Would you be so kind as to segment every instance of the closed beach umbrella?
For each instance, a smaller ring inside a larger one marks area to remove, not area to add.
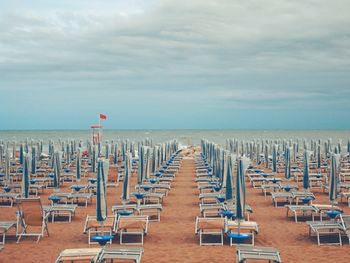
[[[285,165],[284,169],[285,177],[286,179],[290,179],[291,177],[291,158],[290,154],[291,152],[289,147],[286,147],[285,156]]]
[[[273,173],[277,173],[277,146],[276,143],[273,147],[272,158],[272,171]]]
[[[316,157],[317,155],[317,161],[316,159],[317,163],[317,168],[320,173],[321,165],[321,147],[319,143],[317,146]]]
[[[5,154],[5,177],[8,182],[10,181],[10,158],[9,149],[6,149]]]
[[[31,162],[31,174],[36,174],[36,151],[35,147],[32,147],[32,151]]]
[[[23,168],[22,186],[22,197],[27,198],[29,197],[29,157],[27,153],[24,157]]]
[[[79,149],[76,156],[76,180],[79,182],[81,178],[81,153]]]
[[[59,152],[55,152],[54,155],[54,178],[53,182],[54,188],[55,191],[59,191],[60,187],[60,183],[61,165],[60,156]]]
[[[147,147],[146,151],[145,160],[145,176],[144,174],[145,179],[149,179],[150,175],[151,165],[150,166],[151,160],[151,151],[150,147]]]
[[[269,151],[268,146],[269,145],[265,144],[264,155],[264,160],[265,168],[268,168],[269,166]]]
[[[303,179],[303,187],[305,190],[309,189],[310,186],[309,181],[309,154],[307,150],[304,150],[304,162]]]
[[[19,152],[19,158],[20,164],[23,164],[23,145],[21,142]]]
[[[92,152],[91,165],[91,170],[93,173],[96,172],[96,146],[93,146]]]
[[[99,161],[98,162],[97,183],[96,190],[96,215],[97,221],[101,223],[106,220],[107,216],[107,204],[106,191],[106,187],[104,169],[103,161],[101,160]]]
[[[338,168],[340,156],[339,154],[332,154],[331,157],[330,177],[329,188],[329,199],[332,205],[337,201],[337,195],[338,177]]]
[[[140,146],[139,149],[139,158],[138,169],[137,184],[140,185],[141,185],[143,180],[144,164],[144,154],[143,152],[144,150],[142,146]]]
[[[124,205],[129,199],[129,194],[130,196],[129,189],[129,184],[131,168],[131,158],[130,154],[126,154],[125,157],[125,164],[124,162],[125,170],[125,175],[123,180],[123,184],[122,199]]]
[[[236,158],[231,155],[229,155],[228,158],[228,164],[226,167],[227,171],[226,172],[226,179],[225,186],[226,184],[225,193],[225,198],[226,202],[233,202],[233,171],[234,163]]]
[[[250,161],[248,158],[238,158],[236,177],[236,190],[235,188],[236,196],[235,202],[236,206],[236,219],[238,219],[238,223],[240,220],[244,220],[244,216],[246,199],[245,178],[245,169],[247,168]]]

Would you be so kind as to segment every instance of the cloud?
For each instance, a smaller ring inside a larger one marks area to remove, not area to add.
[[[244,111],[248,109],[274,110],[278,109],[297,110],[319,107],[328,103],[336,110],[348,109],[350,74],[350,29],[344,25],[350,24],[348,12],[350,5],[349,1],[233,1],[229,0],[209,1],[192,0],[137,1],[108,1],[98,5],[95,1],[55,1],[52,7],[40,0],[31,1],[31,5],[24,1],[16,8],[12,5],[1,6],[0,15],[0,73],[2,82],[0,88],[4,95],[2,102],[10,104],[13,93],[26,90],[44,93],[42,101],[50,101],[50,93],[60,97],[71,96],[75,99],[86,97],[85,101],[92,103],[95,96],[101,92],[112,98],[121,96],[133,97],[141,109],[145,105],[152,112],[149,101],[171,98],[169,106],[174,107],[185,102],[195,113],[199,107],[203,112],[237,109]],[[18,111],[24,110],[18,105]]]

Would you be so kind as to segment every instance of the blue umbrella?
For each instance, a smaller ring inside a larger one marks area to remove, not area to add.
[[[226,202],[233,202],[233,179],[232,177],[234,164],[236,157],[231,155],[229,155],[228,158],[228,162],[226,174],[226,178],[225,187],[226,185],[225,192],[225,198]]]
[[[236,206],[236,218],[238,221],[238,233],[240,233],[240,220],[244,220],[244,216],[246,200],[245,178],[245,171],[248,166],[249,160],[250,159],[246,158],[243,157],[238,159],[237,169],[236,176],[236,190],[235,188],[236,196],[235,202]]]
[[[9,149],[7,148],[5,152],[5,177],[8,182],[10,181],[10,158]]]
[[[130,196],[129,187],[129,181],[131,169],[131,157],[128,153],[127,155],[126,153],[124,165],[125,167],[125,175],[123,181],[122,201],[124,205],[125,205],[127,201],[128,201]]]
[[[54,189],[55,191],[59,191],[60,187],[60,181],[61,167],[60,154],[57,152],[55,152],[54,155],[54,159],[53,163],[55,164],[53,166],[54,170],[54,177],[53,181]]]
[[[139,149],[139,157],[138,170],[137,183],[139,186],[141,185],[143,181],[144,165],[144,150],[143,146],[140,146]]]
[[[304,163],[303,180],[303,187],[305,190],[309,189],[310,185],[309,178],[309,154],[307,150],[304,150]]]
[[[20,147],[19,158],[20,164],[23,164],[23,145],[21,142]]]
[[[275,175],[277,172],[277,146],[276,143],[273,147],[272,158],[272,171]]]
[[[338,173],[338,169],[339,155],[333,154],[332,153],[331,160],[330,174],[329,193],[329,199],[332,205],[332,209],[334,204],[336,200],[337,202],[337,197]]]
[[[285,165],[284,169],[285,177],[286,179],[290,179],[291,177],[291,163],[290,148],[288,147],[286,147],[285,156]]]
[[[321,147],[319,143],[317,146],[316,157],[317,155],[317,168],[320,173],[321,165]]]
[[[79,149],[76,155],[76,180],[79,182],[81,179],[81,153]]]
[[[114,147],[114,154],[113,158],[114,156],[113,163],[116,164],[118,163],[118,144],[115,144]]]
[[[22,188],[22,197],[27,198],[29,197],[29,157],[27,153],[24,157],[23,168]]]
[[[269,151],[268,146],[269,145],[265,144],[264,155],[264,160],[265,168],[268,168],[269,166],[269,153],[268,155]]]
[[[35,147],[32,147],[32,151],[31,166],[31,174],[36,174],[36,151]]]
[[[97,184],[96,189],[96,215],[97,221],[101,223],[101,224],[106,220],[107,216],[107,205],[106,190],[106,186],[104,169],[104,165],[102,160],[98,161]]]

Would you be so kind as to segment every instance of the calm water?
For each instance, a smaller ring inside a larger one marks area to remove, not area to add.
[[[224,144],[227,138],[235,138],[241,140],[264,139],[317,139],[326,140],[330,138],[335,142],[341,141],[344,146],[350,138],[350,130],[105,130],[103,133],[103,140],[109,140],[128,139],[136,141],[148,138],[152,139],[156,143],[165,141],[176,138],[183,144],[198,144],[202,138],[217,142],[217,143]],[[32,139],[36,140],[40,139],[46,142],[50,139],[56,140],[61,139],[65,140],[76,139],[86,140],[91,137],[91,130],[15,130],[13,131],[0,131],[0,140],[23,141],[27,139],[31,140]]]

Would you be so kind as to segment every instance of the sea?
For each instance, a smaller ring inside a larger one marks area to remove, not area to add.
[[[152,130],[117,130],[107,129],[102,131],[102,140],[107,141],[124,139],[128,139],[135,142],[143,140],[147,138],[152,139],[154,143],[161,143],[172,139],[176,139],[183,145],[198,145],[201,139],[206,139],[224,145],[227,139],[235,139],[247,141],[255,140],[268,139],[277,140],[275,139],[308,140],[315,139],[323,141],[330,139],[335,143],[341,142],[341,144],[345,146],[350,138],[350,130],[249,130],[227,129],[217,129],[213,130],[201,129],[192,129]],[[22,142],[26,140],[42,140],[45,145],[50,139],[55,141],[62,140],[81,140],[85,141],[91,138],[92,134],[91,130],[5,130],[0,131],[0,140],[9,141]]]

